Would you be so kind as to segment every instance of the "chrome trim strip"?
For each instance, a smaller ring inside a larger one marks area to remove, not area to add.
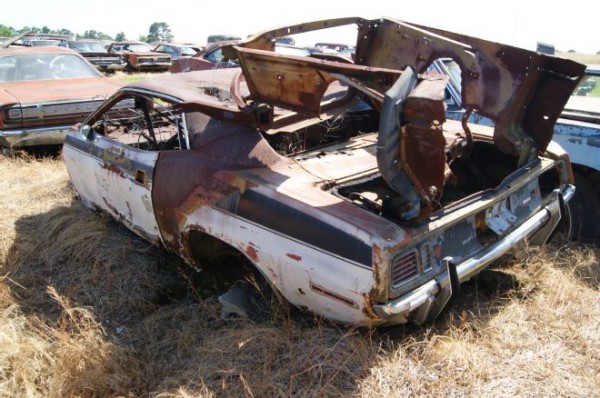
[[[48,127],[13,130],[0,130],[0,146],[14,147],[18,147],[38,145],[50,145],[63,143],[67,133],[75,131],[73,125]]]

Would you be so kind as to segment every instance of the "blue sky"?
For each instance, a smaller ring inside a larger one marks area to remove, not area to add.
[[[144,1],[102,0],[93,2],[78,0],[29,0],[24,3],[8,0],[4,0],[0,8],[0,23],[18,28],[25,26],[47,26],[53,29],[66,28],[79,33],[92,29],[114,35],[122,30],[130,40],[146,34],[152,22],[168,22],[177,41],[204,43],[208,35],[222,33],[244,36],[265,29],[312,20],[348,16],[363,16],[369,18],[387,16],[406,21],[419,23],[535,50],[536,41],[554,43],[558,51],[573,49],[580,52],[594,53],[600,50],[597,7],[591,1],[573,0],[566,2],[554,2],[538,0],[509,0],[491,2],[459,0],[453,1],[430,0],[425,2],[407,1],[362,0],[331,1],[319,0],[287,1],[261,0],[198,1],[184,0],[166,1],[148,0]],[[327,37],[301,39],[300,44],[312,44],[311,40],[349,41],[346,32],[335,33]]]

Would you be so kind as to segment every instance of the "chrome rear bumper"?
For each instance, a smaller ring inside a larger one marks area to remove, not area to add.
[[[561,190],[557,189],[553,192],[555,199],[506,236],[479,253],[456,264],[451,265],[455,268],[459,283],[465,281],[479,273],[492,262],[502,256],[519,242],[528,238],[533,238],[537,241],[545,241],[553,231],[561,217],[560,195],[565,203],[571,199],[575,191],[575,186],[567,185]],[[404,323],[411,321],[419,324],[434,318],[444,307],[452,295],[451,278],[452,271],[448,270],[411,292],[390,302],[384,304],[374,305],[374,312],[386,323]],[[448,264],[453,261],[450,257]],[[536,236],[541,233],[545,236]]]

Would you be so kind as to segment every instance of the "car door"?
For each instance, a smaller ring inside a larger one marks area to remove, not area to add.
[[[79,133],[68,136],[63,149],[63,156],[72,181],[84,202],[91,207],[98,207],[120,220],[129,228],[141,236],[155,243],[159,243],[161,239],[154,211],[151,195],[155,165],[160,152],[156,150],[148,150],[137,148],[130,141],[117,139],[101,134],[98,127],[83,126]],[[112,118],[101,116],[95,126],[102,126],[103,118],[107,121]],[[131,104],[131,99],[121,103],[123,107]]]

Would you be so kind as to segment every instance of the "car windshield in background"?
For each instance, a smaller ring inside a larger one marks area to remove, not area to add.
[[[31,46],[60,46],[60,41],[56,40],[34,40],[30,41]]]
[[[148,45],[142,44],[131,44],[124,47],[123,50],[127,51],[136,52],[151,52],[152,50]]]
[[[32,54],[9,56],[0,58],[0,82],[38,81],[39,80],[53,80],[77,78],[98,77],[98,72],[78,56],[73,54],[51,53],[37,53]]]
[[[600,71],[593,74],[587,74],[581,81],[572,94],[565,108],[565,111],[575,113],[600,115]]]
[[[101,43],[95,42],[70,42],[69,44],[70,48],[74,49],[80,52],[106,52],[105,46]]]
[[[181,47],[181,51],[182,55],[189,55],[191,56],[196,54],[197,52],[197,51],[190,47]]]
[[[303,48],[277,44],[275,48],[275,51],[280,54],[288,55],[303,56],[310,56],[310,52],[307,50]]]

